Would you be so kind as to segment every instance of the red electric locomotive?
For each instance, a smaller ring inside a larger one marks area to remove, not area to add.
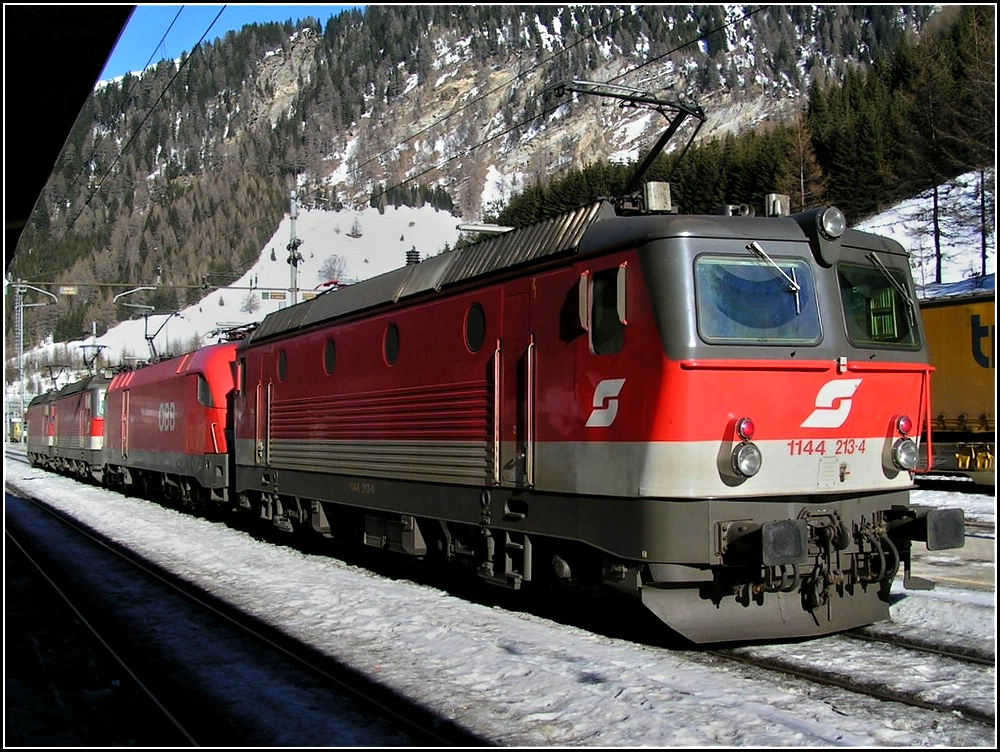
[[[517,589],[547,583],[601,587],[635,596],[674,630],[696,642],[820,635],[888,618],[889,590],[899,570],[907,574],[913,540],[936,550],[964,545],[962,510],[918,509],[909,504],[922,430],[929,420],[931,369],[906,252],[892,240],[847,229],[842,213],[830,206],[787,217],[780,196],[769,197],[767,217],[736,206],[703,217],[677,214],[669,206],[669,185],[650,184],[619,201],[603,201],[405,267],[270,314],[243,342],[219,345],[117,376],[108,388],[105,482],[151,487],[187,502],[234,503],[283,530],[300,530],[435,561],[467,565],[486,583]],[[665,112],[667,103],[616,88],[602,92]]]
[[[52,403],[55,413],[55,444],[54,451],[57,470],[75,476],[100,482],[102,478],[105,396],[110,380],[107,376],[94,375],[63,387],[55,396]]]
[[[892,240],[845,229],[843,214],[831,207],[791,217],[620,215],[610,202],[600,203],[439,256],[269,315],[238,350],[235,408],[235,489],[241,503],[284,530],[299,527],[404,553],[473,564],[485,581],[514,588],[548,579],[603,585],[634,594],[671,627],[696,642],[821,634],[886,619],[889,587],[915,539],[939,549],[964,544],[962,510],[914,510],[908,503],[921,425],[927,420],[930,372],[906,252]]]
[[[224,501],[228,496],[229,468],[229,405],[233,384],[234,342],[225,342],[119,374],[111,381],[107,394],[105,481],[111,487],[134,488],[145,495],[152,493],[188,505]]]
[[[100,375],[93,375],[41,396],[32,401],[28,408],[29,434],[28,454],[33,463],[58,472],[98,482],[102,479],[104,428],[104,398],[110,379]],[[39,438],[36,442],[32,437],[37,431]]]
[[[51,468],[51,461],[54,455],[55,433],[55,420],[52,402],[57,390],[50,390],[33,398],[25,411],[25,423],[27,431],[27,456],[32,466]]]

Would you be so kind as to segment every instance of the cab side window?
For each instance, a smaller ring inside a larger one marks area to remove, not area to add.
[[[625,310],[625,266],[594,272],[592,278],[590,325],[592,350],[596,354],[611,354],[619,352],[623,349],[626,323]]]

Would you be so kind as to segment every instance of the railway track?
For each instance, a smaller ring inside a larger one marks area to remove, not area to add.
[[[890,635],[870,628],[863,628],[845,634],[846,637],[863,641],[893,645],[922,653],[940,656],[961,662],[985,666],[995,666],[996,662],[995,652],[992,645],[987,646],[969,643],[950,642],[943,644],[935,644],[933,636],[929,636],[921,631],[907,631]]]
[[[253,745],[359,746],[484,746],[484,741],[453,723],[447,722],[307,647],[219,602],[173,575],[149,564],[39,502],[8,498],[6,520],[8,540],[26,555],[26,564],[54,585],[76,618],[130,683],[144,697],[149,717],[158,716],[156,738],[145,740],[149,745],[212,746]],[[120,738],[95,741],[102,746],[123,743]],[[311,708],[315,716],[302,717]]]
[[[953,654],[930,657],[917,651],[921,646],[911,631],[907,637],[883,636],[889,645],[871,642],[863,629],[857,634],[853,633],[790,644],[744,647],[714,653],[660,648],[650,641],[648,650],[641,645],[619,645],[610,663],[627,667],[628,687],[636,688],[636,695],[645,698],[641,705],[633,706],[622,700],[629,716],[640,717],[649,702],[655,708],[659,694],[670,695],[677,680],[669,671],[642,667],[649,661],[675,666],[678,660],[702,666],[707,678],[737,673],[750,678],[754,683],[774,687],[779,696],[775,700],[779,709],[789,695],[805,700],[810,707],[818,700],[840,715],[864,718],[874,713],[919,728],[947,728],[951,738],[978,739],[995,727],[995,669],[991,668],[988,651],[972,650],[960,636],[951,639],[941,652]],[[528,633],[507,632],[506,641],[512,641],[510,649],[526,656],[519,670],[526,666],[548,675],[561,676],[567,664],[565,650],[573,651],[573,639],[568,633],[558,649],[530,646]],[[489,699],[471,694],[461,704],[462,712],[474,714],[488,708]],[[580,679],[572,672],[557,683],[567,692]],[[213,717],[224,719],[234,710],[224,705],[212,711]],[[399,643],[392,648],[405,656],[408,643],[401,633]],[[902,606],[922,607],[923,597],[903,600]],[[497,701],[505,714],[511,711],[512,703],[501,696]],[[207,680],[192,679],[195,684],[193,691],[204,692]],[[309,700],[288,703],[288,709],[309,705]],[[489,651],[491,639],[484,634],[483,651]],[[916,687],[905,679],[918,677],[923,686]],[[268,612],[282,611],[281,602],[275,602]],[[517,736],[516,740],[538,740],[536,736]],[[271,677],[258,683],[276,684]],[[500,736],[497,743],[505,743],[510,737]],[[979,678],[962,678],[978,672]],[[526,719],[524,725],[527,730],[533,722]],[[226,571],[238,561],[228,561]],[[370,734],[362,744],[372,744]],[[235,691],[240,695],[245,689],[241,686]],[[776,681],[777,671],[785,678]],[[257,702],[254,710],[258,712],[262,704]],[[861,659],[858,651],[867,651]],[[182,617],[186,622],[196,617]],[[460,713],[450,717],[465,718]],[[481,626],[471,632],[482,632]],[[469,742],[482,745],[482,741]]]
[[[866,628],[799,644],[743,647],[711,651],[711,655],[722,660],[731,661],[828,687],[834,687],[882,702],[895,703],[917,709],[958,715],[972,722],[994,727],[996,722],[995,701],[996,672],[994,654],[978,645],[953,641],[937,644],[917,630],[886,634]]]
[[[996,718],[996,665],[995,644],[970,636],[962,625],[978,622],[992,623],[995,612],[988,596],[974,599],[960,593],[992,591],[988,576],[993,570],[992,564],[978,562],[985,554],[979,549],[995,540],[995,527],[991,522],[967,521],[967,553],[972,564],[985,568],[974,576],[948,577],[936,570],[931,576],[954,589],[930,597],[913,600],[899,592],[894,601],[891,620],[821,639],[794,644],[750,646],[716,652],[719,657],[877,699],[919,709],[956,714],[973,722],[995,727]]]
[[[9,530],[5,531],[5,700],[6,722],[5,740],[13,746],[42,746],[63,747],[86,746],[190,746],[197,743],[190,730],[184,728],[138,676],[138,671],[117,652],[109,639],[81,614],[74,598],[54,583],[46,566],[26,549],[23,542]]]
[[[966,532],[966,537],[985,538],[995,538],[995,524],[978,520],[965,520]]]

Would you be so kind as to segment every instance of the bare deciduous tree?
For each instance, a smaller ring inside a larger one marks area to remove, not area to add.
[[[344,258],[338,255],[331,255],[324,260],[321,264],[318,272],[321,282],[332,281],[338,281],[343,277],[346,267],[346,262]]]

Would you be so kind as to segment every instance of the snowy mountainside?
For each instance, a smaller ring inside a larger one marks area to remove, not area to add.
[[[425,207],[419,209],[404,207],[386,209],[382,215],[375,209],[335,212],[320,210],[300,210],[294,224],[295,237],[303,241],[298,251],[303,257],[297,268],[298,300],[303,300],[329,282],[320,272],[323,262],[337,255],[343,263],[342,283],[358,282],[396,269],[406,264],[406,253],[414,248],[424,258],[437,254],[447,245],[453,248],[459,237],[457,226],[461,220],[448,213]],[[224,324],[243,324],[261,321],[266,315],[290,304],[291,269],[287,247],[292,236],[292,219],[287,213],[272,238],[262,251],[258,260],[241,278],[228,287],[212,291],[197,304],[180,311],[172,336],[156,346],[159,352],[183,353],[184,345],[198,335],[205,345],[212,341],[207,335]],[[148,355],[142,320],[132,320],[110,330],[100,340],[113,354]],[[259,306],[253,311],[243,310],[246,297],[253,297]]]
[[[991,275],[995,275],[996,251],[995,225],[987,228],[985,261],[982,252],[982,240],[977,222],[979,175],[975,172],[969,172],[938,188],[942,227],[941,254],[941,282],[936,284],[933,242],[929,217],[933,201],[932,191],[928,190],[856,225],[856,229],[887,236],[899,242],[911,255],[911,265],[915,283],[921,298],[960,292],[954,285],[962,282],[971,290],[992,287]],[[990,169],[985,180],[995,181],[995,170]]]

